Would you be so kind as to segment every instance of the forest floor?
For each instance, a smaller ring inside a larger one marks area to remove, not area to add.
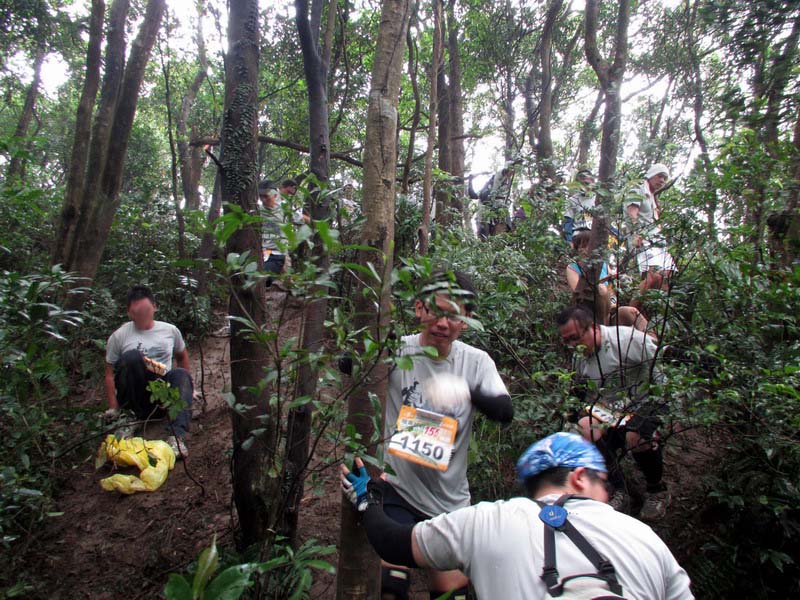
[[[22,576],[35,586],[25,597],[56,600],[78,598],[130,600],[161,597],[169,573],[183,572],[216,535],[222,551],[234,547],[235,512],[232,501],[230,477],[231,421],[221,392],[229,381],[229,349],[227,337],[208,337],[203,343],[203,353],[205,402],[196,402],[189,441],[190,458],[185,464],[178,462],[159,491],[126,496],[102,490],[98,481],[109,474],[109,469],[94,470],[94,451],[99,440],[72,454],[72,470],[62,473],[53,511],[61,516],[54,516],[18,550],[24,569]],[[653,528],[669,542],[679,560],[690,557],[701,545],[689,526],[703,499],[702,481],[698,476],[714,459],[694,449],[707,447],[701,433],[693,431],[679,435],[667,455],[667,476],[673,495],[673,507],[666,519]],[[308,494],[301,503],[300,540],[314,538],[319,545],[338,545],[341,498],[335,473],[329,474],[324,495]],[[335,576],[317,572],[310,598],[325,600],[335,598]],[[415,574],[412,598],[428,598],[423,573]],[[287,319],[283,335],[297,335],[300,313],[297,309]],[[200,349],[190,347],[195,385],[200,386]],[[102,396],[99,389],[89,391],[83,401],[89,403]],[[317,454],[330,453],[332,449],[320,445]],[[336,566],[337,554],[324,557]],[[279,303],[281,296],[272,293],[270,301]]]

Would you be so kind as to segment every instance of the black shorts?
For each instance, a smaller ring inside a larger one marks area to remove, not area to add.
[[[402,497],[392,485],[386,481],[381,480],[381,488],[383,499],[383,509],[385,514],[393,520],[402,524],[415,524],[433,518],[418,510]]]
[[[621,449],[626,447],[626,436],[627,432],[635,432],[642,438],[646,440],[652,440],[656,432],[663,423],[660,416],[666,412],[666,408],[663,405],[655,403],[645,403],[638,407],[635,413],[626,421],[624,425],[609,428],[606,435],[610,448]]]

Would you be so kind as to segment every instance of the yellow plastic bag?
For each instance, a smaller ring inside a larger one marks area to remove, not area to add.
[[[114,435],[108,435],[98,450],[95,466],[98,470],[109,460],[119,466],[134,466],[140,469],[139,476],[117,474],[100,480],[100,486],[107,491],[116,490],[124,494],[132,494],[138,492],[151,492],[157,490],[165,481],[169,471],[173,469],[175,462],[175,454],[167,443],[159,440],[147,441],[141,438],[134,438],[117,440]]]

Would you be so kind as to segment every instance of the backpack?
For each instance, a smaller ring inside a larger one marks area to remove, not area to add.
[[[599,553],[591,544],[574,526],[567,518],[568,512],[562,507],[569,499],[582,497],[568,494],[564,494],[553,505],[536,501],[543,508],[538,515],[544,524],[544,564],[541,577],[548,589],[547,599],[558,598],[565,600],[625,600],[622,587],[617,578],[615,569],[611,561]],[[556,531],[565,534],[589,560],[596,569],[595,573],[573,575],[560,579],[556,562],[556,546],[555,539]]]

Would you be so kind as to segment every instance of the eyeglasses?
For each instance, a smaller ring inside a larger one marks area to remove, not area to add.
[[[426,303],[423,306],[426,313],[433,316],[436,321],[442,318],[446,318],[449,324],[453,325],[457,325],[464,322],[460,316],[453,313],[446,312],[441,310],[432,308]]]

